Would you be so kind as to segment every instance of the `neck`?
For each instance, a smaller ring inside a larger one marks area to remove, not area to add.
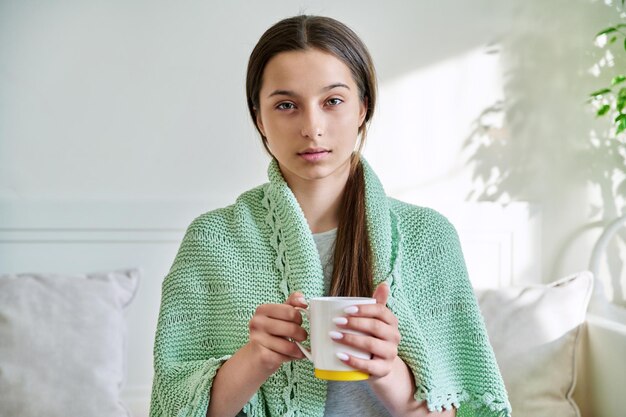
[[[302,209],[310,229],[312,233],[319,233],[331,230],[338,226],[338,214],[345,187],[350,171],[350,164],[348,164],[326,178],[313,180],[305,180],[301,178],[292,176],[285,176],[285,180],[294,194],[298,202]]]

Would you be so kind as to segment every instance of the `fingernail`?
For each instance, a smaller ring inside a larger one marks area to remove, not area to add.
[[[347,361],[349,358],[350,357],[346,354],[342,352],[340,352],[336,353],[336,355],[339,359],[343,361]]]
[[[297,301],[302,304],[308,305],[308,304],[305,298],[303,297],[299,297],[295,299],[297,300],[295,301]]]
[[[350,306],[344,309],[344,311],[345,313],[350,314],[354,314],[358,312],[358,307],[356,306]]]
[[[344,325],[348,323],[348,322],[347,318],[343,317],[336,317],[331,320],[336,324],[340,325]]]
[[[330,337],[335,340],[338,340],[343,338],[343,334],[339,332],[335,331],[330,331],[329,334]]]

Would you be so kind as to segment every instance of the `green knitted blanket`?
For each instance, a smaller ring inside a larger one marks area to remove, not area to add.
[[[208,406],[212,381],[221,364],[248,341],[248,323],[258,305],[265,303],[282,303],[292,291],[302,291],[307,298],[324,295],[323,274],[315,243],[300,206],[282,176],[276,162],[272,161],[268,170],[269,182],[242,194],[233,205],[206,213],[195,219],[188,228],[173,264],[162,285],[162,298],[154,349],[154,375],[150,416],[204,417]],[[431,411],[457,406],[459,417],[510,417],[510,405],[467,274],[455,228],[435,210],[413,206],[387,197],[378,178],[362,158],[366,185],[366,210],[368,229],[374,257],[375,285],[385,281],[390,285],[389,307],[398,318],[402,338],[398,354],[412,370],[416,384],[415,399],[426,400]],[[324,416],[327,382],[314,378],[312,364],[306,360],[287,362],[265,382],[243,409],[248,416]]]

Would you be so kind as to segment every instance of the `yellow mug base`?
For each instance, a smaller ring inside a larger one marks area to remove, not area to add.
[[[357,381],[366,380],[369,378],[369,374],[363,372],[357,371],[339,371],[327,370],[315,369],[314,374],[319,379],[337,381]]]

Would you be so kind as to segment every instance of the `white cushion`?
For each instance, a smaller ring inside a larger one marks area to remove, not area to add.
[[[584,321],[592,289],[593,276],[590,272],[584,271],[559,280],[550,284],[475,291],[487,329],[509,396],[513,412],[516,417],[556,416],[563,417],[579,417],[579,411],[571,397],[574,390],[576,378],[575,357],[580,326]]]
[[[139,271],[135,269],[119,271],[74,275],[40,274],[0,274],[0,408],[2,416],[39,417],[58,417],[79,416],[118,417],[130,415],[120,400],[120,392],[125,380],[126,335],[124,308],[128,306],[138,287]]]

